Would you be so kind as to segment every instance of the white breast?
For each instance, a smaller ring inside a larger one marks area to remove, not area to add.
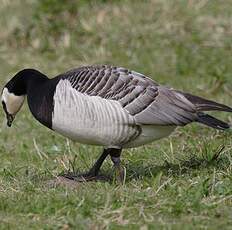
[[[67,80],[61,80],[57,85],[54,97],[54,108],[52,124],[52,128],[63,135],[82,143],[101,145],[109,147],[120,147],[136,134],[137,130],[132,124],[134,124],[133,118],[122,108],[119,102],[102,98],[97,96],[91,96],[85,95],[72,88],[71,83]]]

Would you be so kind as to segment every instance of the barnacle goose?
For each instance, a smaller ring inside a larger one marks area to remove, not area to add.
[[[85,173],[75,177],[66,175],[69,179],[75,179],[79,181],[86,181],[94,179],[98,176],[99,170],[105,158],[109,155],[114,164],[119,180],[123,181],[124,175],[124,171],[120,163],[120,157],[122,149],[140,146],[167,136],[174,131],[177,126],[183,126],[195,121],[206,125],[216,129],[224,130],[230,128],[228,124],[209,115],[203,112],[214,110],[232,112],[232,108],[209,100],[160,85],[148,77],[135,71],[131,71],[126,68],[102,65],[104,66],[87,66],[74,69],[50,79],[42,73],[34,69],[25,69],[17,73],[5,86],[2,92],[2,103],[7,119],[7,125],[11,126],[16,114],[20,109],[27,94],[28,104],[31,112],[36,119],[45,126],[73,140],[83,143],[103,146],[104,149],[102,154],[88,173]]]

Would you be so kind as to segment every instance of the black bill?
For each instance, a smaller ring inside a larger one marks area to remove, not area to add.
[[[3,108],[5,112],[7,120],[7,124],[10,128],[14,119],[14,115],[8,113],[5,102],[2,102]]]
[[[10,114],[7,114],[7,123],[8,127],[11,127],[12,123],[14,119],[14,116]]]

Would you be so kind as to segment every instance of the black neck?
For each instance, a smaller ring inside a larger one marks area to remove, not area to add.
[[[26,69],[19,71],[8,83],[7,85],[6,85],[9,91],[14,93],[15,95],[19,96],[28,94],[30,91],[35,89],[36,87],[37,86],[48,80],[48,77],[42,73],[34,69]]]
[[[11,91],[16,95],[27,95],[28,104],[31,112],[36,119],[41,123],[51,129],[52,127],[53,100],[56,84],[56,80],[52,79],[50,80],[47,76],[36,70],[32,69],[24,69],[16,74],[9,83],[8,87],[9,91]]]

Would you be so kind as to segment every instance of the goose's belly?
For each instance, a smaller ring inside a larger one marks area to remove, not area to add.
[[[81,143],[95,145],[99,145],[114,148],[121,148],[124,143],[128,142],[129,137],[135,135],[137,132],[137,130],[124,125],[115,123],[110,123],[112,124],[106,122],[104,125],[100,122],[95,120],[91,121],[87,124],[85,124],[86,120],[77,119],[73,118],[72,122],[55,122],[53,126],[53,130],[73,140]]]
[[[128,148],[137,147],[160,139],[168,136],[175,130],[176,126],[169,126],[151,125],[142,125],[140,135],[138,136],[134,139],[123,146],[123,147]]]
[[[136,126],[131,125],[133,121],[132,117],[125,111],[117,101],[111,101],[95,96],[90,96],[80,93],[74,89],[66,82],[62,81],[63,85],[57,85],[56,92],[54,96],[54,109],[52,123],[52,129],[65,136],[71,139],[82,143],[106,146],[109,147],[120,147],[138,133]]]

